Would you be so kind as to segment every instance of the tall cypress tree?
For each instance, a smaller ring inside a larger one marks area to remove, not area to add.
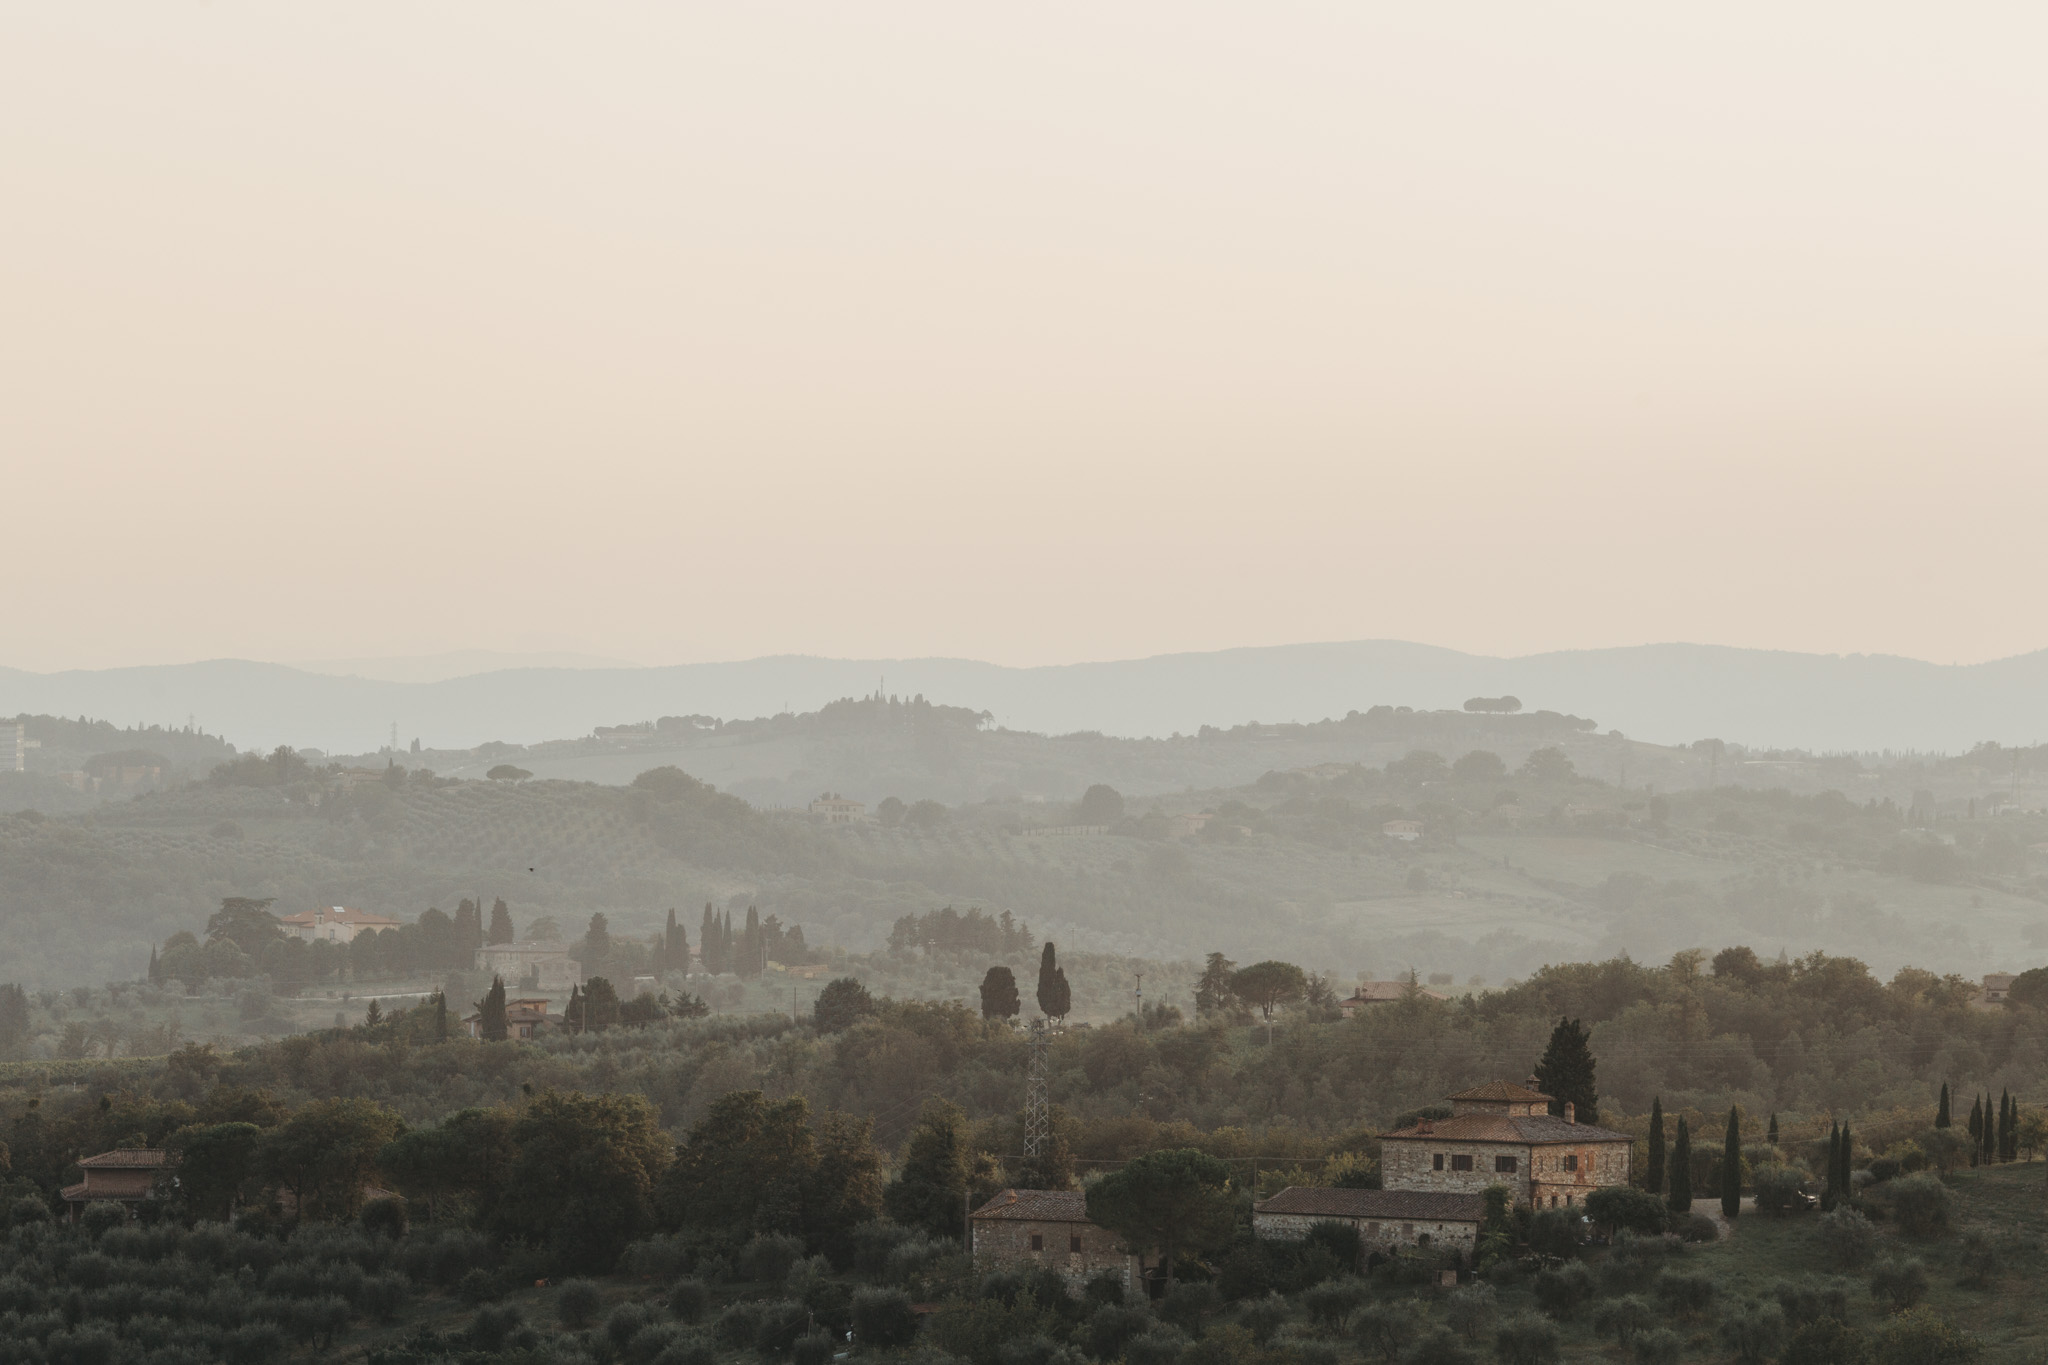
[[[1682,1214],[1690,1212],[1692,1201],[1691,1147],[1688,1126],[1685,1118],[1682,1114],[1678,1120],[1672,1151],[1669,1179],[1670,1189],[1668,1204],[1673,1212]]]
[[[721,916],[720,933],[722,942],[721,951],[725,971],[738,974],[741,969],[730,911],[728,910]]]
[[[711,904],[707,901],[700,926],[699,947],[704,973],[717,976],[722,970],[722,955],[719,950],[718,924],[716,914]]]
[[[1742,1149],[1738,1110],[1732,1105],[1728,1117],[1721,1171],[1721,1203],[1724,1217],[1732,1220],[1740,1215],[1742,1179],[1741,1173]]]
[[[1057,1018],[1061,1015],[1057,975],[1059,971],[1055,943],[1049,939],[1043,944],[1035,998],[1043,1014],[1049,1018]]]
[[[1769,1117],[1767,1135],[1768,1144],[1775,1147],[1779,1144],[1779,1128],[1777,1116],[1774,1112]]]
[[[1973,1107],[1967,1122],[1967,1131],[1972,1143],[1973,1149],[1981,1146],[1984,1118],[1984,1107],[1981,1099],[1973,1099]]]
[[[434,1026],[436,1042],[446,1042],[448,1037],[448,1017],[445,991],[436,991],[434,997]]]
[[[1937,1112],[1933,1126],[1943,1130],[1952,1126],[1950,1090],[1945,1080],[1940,1089]]]
[[[741,975],[748,977],[760,977],[765,969],[765,946],[760,919],[756,907],[750,905],[747,910],[741,944]]]
[[[1650,1121],[1647,1160],[1645,1178],[1647,1191],[1660,1196],[1663,1192],[1666,1161],[1666,1144],[1661,1097],[1653,1097]]]
[[[1831,1210],[1840,1192],[1840,1140],[1841,1132],[1839,1122],[1833,1122],[1827,1140],[1825,1183],[1825,1196],[1827,1205]]]
[[[1998,1124],[1999,1120],[1992,1115],[1990,1096],[1987,1091],[1984,1097],[1984,1108],[1985,1120],[1980,1146],[1983,1160],[1987,1165],[1997,1160],[1999,1144]]]
[[[1550,1113],[1562,1116],[1566,1102],[1572,1103],[1578,1121],[1597,1124],[1599,1117],[1595,1062],[1590,1050],[1590,1036],[1577,1019],[1559,1018],[1545,1051],[1535,1069],[1535,1078],[1540,1089],[1551,1097]]]
[[[1838,1188],[1841,1197],[1845,1199],[1851,1195],[1853,1186],[1852,1177],[1854,1166],[1854,1140],[1849,1122],[1844,1120],[1840,1134],[1838,1169]]]
[[[509,944],[515,941],[516,935],[507,904],[501,896],[494,899],[488,929],[486,935],[486,942],[491,945]]]
[[[147,971],[147,980],[155,984],[161,980],[161,969],[157,949],[152,944]]]
[[[2017,1160],[2017,1100],[2002,1092],[1999,1159],[2004,1162]]]
[[[482,1002],[478,1003],[479,1018],[478,1023],[480,1038],[485,1041],[506,1041],[509,1033],[506,992],[505,986],[501,976],[494,975],[491,986]]]

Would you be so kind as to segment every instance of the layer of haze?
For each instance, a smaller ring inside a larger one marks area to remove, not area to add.
[[[2048,29],[2039,6],[1455,4],[263,4],[8,4],[0,35],[0,394],[8,664],[39,669],[214,657],[337,659],[474,649],[578,652],[656,662],[792,651],[1044,662],[1309,639],[1401,637],[1492,653],[1674,639],[1969,661],[2042,647],[2040,509],[2048,492],[2048,87],[2038,68]]]

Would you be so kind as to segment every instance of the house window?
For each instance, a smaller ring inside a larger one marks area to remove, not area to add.
[[[1444,1154],[1437,1153],[1433,1155],[1433,1169],[1437,1171],[1442,1171],[1445,1167],[1445,1161]]]
[[[1082,1251],[1082,1238],[1079,1233],[1070,1234],[1069,1241],[1069,1250],[1071,1254],[1080,1254]]]
[[[1030,1235],[1030,1249],[1034,1252],[1039,1252],[1043,1250],[1043,1235],[1035,1233]]]
[[[1496,1173],[1513,1174],[1518,1171],[1518,1159],[1514,1156],[1497,1156],[1495,1160],[1495,1169]]]
[[[1453,1155],[1451,1163],[1452,1171],[1461,1171],[1468,1172],[1473,1169],[1473,1160],[1470,1154],[1464,1155]]]
[[[1576,1172],[1578,1168],[1578,1158],[1576,1154],[1568,1154],[1563,1159],[1563,1169],[1568,1172]]]

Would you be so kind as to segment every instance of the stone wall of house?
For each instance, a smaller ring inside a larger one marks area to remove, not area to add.
[[[1480,1224],[1473,1222],[1428,1220],[1386,1221],[1254,1212],[1253,1220],[1256,1236],[1278,1240],[1300,1240],[1317,1222],[1338,1221],[1353,1224],[1367,1250],[1391,1250],[1419,1244],[1422,1237],[1427,1236],[1431,1246],[1451,1246],[1468,1253],[1476,1244]]]
[[[1417,1190],[1480,1194],[1493,1185],[1503,1185],[1514,1191],[1517,1203],[1529,1197],[1529,1147],[1497,1142],[1439,1142],[1426,1139],[1386,1141],[1382,1144],[1382,1184],[1389,1190]],[[1516,1169],[1511,1173],[1498,1171],[1495,1164],[1500,1157],[1513,1158]],[[1471,1170],[1457,1170],[1456,1157],[1469,1157]],[[1435,1156],[1443,1155],[1443,1170],[1436,1169]]]
[[[1139,1286],[1138,1258],[1125,1252],[1118,1238],[1094,1224],[1007,1218],[974,1219],[973,1260],[979,1274],[1004,1269],[1046,1267],[1058,1271],[1076,1293],[1098,1273],[1107,1270],[1119,1275],[1128,1292]]]
[[[1631,1174],[1632,1145],[1622,1142],[1546,1145],[1535,1149],[1530,1202],[1537,1208],[1577,1206],[1592,1190],[1629,1184]],[[1575,1158],[1576,1169],[1566,1169],[1568,1158]]]

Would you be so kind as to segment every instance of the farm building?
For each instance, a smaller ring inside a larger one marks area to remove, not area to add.
[[[1117,1237],[1088,1219],[1085,1194],[1075,1191],[1005,1189],[970,1215],[969,1252],[977,1272],[1045,1266],[1059,1272],[1074,1291],[1105,1269],[1120,1276],[1127,1291],[1137,1288],[1141,1266],[1137,1257],[1127,1252]]]

